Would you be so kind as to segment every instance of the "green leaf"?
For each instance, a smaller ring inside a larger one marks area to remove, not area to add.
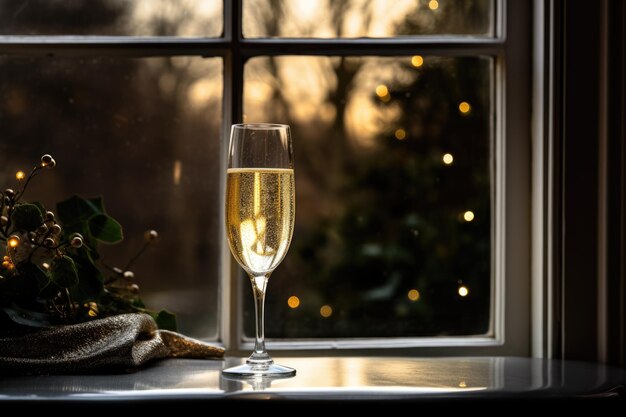
[[[101,294],[103,290],[103,277],[100,271],[95,265],[91,256],[86,248],[83,247],[75,251],[72,256],[78,273],[79,280],[78,285],[74,286],[70,291],[73,298],[74,299],[82,303],[86,301],[91,301],[97,299]]]
[[[96,199],[88,200],[76,195],[57,204],[57,215],[64,225],[75,225],[75,224],[88,221],[94,215],[103,213]]]
[[[42,216],[44,216],[46,212],[46,210],[42,203],[38,202],[31,202],[30,204],[36,205],[39,210]]]
[[[136,298],[132,300],[131,303],[133,306],[141,309],[145,309],[146,307],[142,300],[140,298]]]
[[[101,213],[106,214],[106,210],[105,212],[103,197],[101,196],[96,196],[98,197],[93,197],[86,199],[91,203],[97,208],[98,208]]]
[[[33,204],[26,203],[15,206],[11,215],[11,220],[13,224],[17,229],[29,231],[33,231],[39,227],[44,221],[43,217],[38,207]]]
[[[151,314],[155,320],[160,330],[161,329],[173,331],[177,331],[176,316],[168,311],[166,310],[160,310],[157,315],[153,313]]]
[[[69,288],[78,284],[79,280],[77,269],[73,260],[66,255],[54,260],[50,268],[51,278],[54,283],[63,288]]]
[[[123,240],[123,234],[121,225],[110,216],[103,214],[97,214],[89,219],[89,232],[94,238],[102,242],[112,244],[117,243]]]

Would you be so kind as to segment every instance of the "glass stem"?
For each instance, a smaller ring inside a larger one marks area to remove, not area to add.
[[[254,351],[247,361],[249,365],[267,366],[273,364],[273,361],[265,349],[264,332],[264,306],[266,289],[269,277],[269,273],[265,275],[250,276],[255,302],[256,335]]]

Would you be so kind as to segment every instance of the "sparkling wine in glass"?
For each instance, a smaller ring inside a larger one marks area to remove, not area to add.
[[[292,144],[289,126],[277,124],[238,124],[232,126],[230,139],[226,191],[226,230],[231,253],[250,278],[255,301],[256,335],[254,351],[244,364],[222,371],[225,375],[242,377],[265,376],[283,377],[295,375],[295,369],[275,364],[265,348],[264,335],[264,302],[269,276],[285,257],[291,241],[295,216],[295,191]]]

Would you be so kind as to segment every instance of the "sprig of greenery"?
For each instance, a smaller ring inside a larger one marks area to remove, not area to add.
[[[104,264],[98,252],[98,244],[117,244],[123,240],[123,227],[106,212],[102,197],[86,198],[74,196],[57,204],[56,215],[38,202],[25,202],[21,200],[31,180],[43,170],[56,167],[56,160],[47,154],[41,157],[41,163],[33,168],[27,178],[23,171],[16,172],[16,178],[24,183],[18,192],[8,189],[0,193],[0,250],[6,251],[0,269],[0,308],[13,322],[23,325],[39,327],[88,321],[96,318],[131,312],[144,312],[152,315],[160,328],[176,330],[175,316],[164,310],[158,312],[147,309],[139,297],[139,288],[130,269],[134,263],[148,247],[158,241],[158,233],[153,230],[146,231],[144,244],[122,269]]]

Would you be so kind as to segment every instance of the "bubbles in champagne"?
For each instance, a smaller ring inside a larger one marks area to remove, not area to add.
[[[293,231],[295,212],[295,191],[293,169],[276,169],[246,168],[244,169],[229,169],[227,173],[226,224],[231,251],[238,262],[247,272],[256,275],[264,274],[273,271],[283,259],[288,249]]]

